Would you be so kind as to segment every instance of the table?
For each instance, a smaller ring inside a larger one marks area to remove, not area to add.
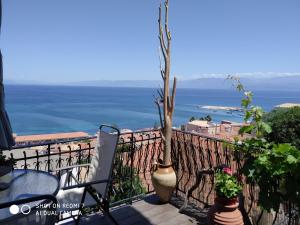
[[[14,169],[10,174],[10,184],[9,188],[0,192],[0,204],[3,203],[10,202],[15,200],[24,199],[32,197],[36,195],[45,195],[47,194],[52,195],[56,195],[59,189],[59,180],[55,176],[43,171],[32,170],[26,169]],[[0,209],[0,220],[13,216],[6,207],[5,209]],[[33,207],[37,205],[42,203],[42,201],[37,202],[33,202],[27,205]]]

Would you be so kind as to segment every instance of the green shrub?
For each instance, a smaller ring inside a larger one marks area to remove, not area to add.
[[[223,170],[219,170],[217,171],[215,176],[216,178],[216,192],[218,197],[221,197],[231,199],[237,197],[237,195],[241,192],[242,188],[242,187],[238,182],[236,177],[232,175],[230,168],[223,168]]]
[[[275,109],[265,115],[263,119],[266,122],[270,125],[272,129],[271,133],[266,135],[266,138],[270,141],[277,143],[290,143],[296,147],[298,149],[300,149],[300,107],[294,107],[290,108],[281,108]]]

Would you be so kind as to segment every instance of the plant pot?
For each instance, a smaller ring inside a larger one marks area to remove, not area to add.
[[[208,213],[209,223],[209,225],[244,225],[242,214],[238,208],[239,204],[237,198],[230,199],[226,198],[217,197],[215,200],[215,204],[211,207]]]
[[[172,165],[168,165],[168,166],[158,164],[157,169],[153,172],[152,177],[152,183],[154,187],[156,193],[159,197],[161,202],[165,203],[169,201],[176,186],[176,175]]]
[[[11,180],[11,174],[10,172],[12,171],[13,167],[9,165],[4,165],[0,166],[0,191],[3,190],[7,189],[9,187]]]

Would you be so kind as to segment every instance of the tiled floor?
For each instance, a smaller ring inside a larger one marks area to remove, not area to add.
[[[193,217],[178,212],[178,208],[171,204],[163,204],[159,203],[158,198],[154,195],[152,195],[147,197],[142,200],[134,202],[132,205],[127,205],[117,208],[113,209],[111,212],[112,215],[120,225],[185,225],[202,224],[206,224],[205,219],[205,215],[201,222]],[[95,214],[90,216],[82,218],[80,224],[83,225],[113,225],[114,223],[106,216],[99,214]],[[73,222],[61,223],[64,225],[71,225],[76,224]]]

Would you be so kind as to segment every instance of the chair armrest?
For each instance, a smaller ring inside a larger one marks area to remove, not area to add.
[[[111,180],[105,179],[107,180],[100,180],[88,182],[75,185],[73,185],[61,188],[61,190],[67,190],[77,188],[87,187],[95,184],[106,183],[110,181]]]

